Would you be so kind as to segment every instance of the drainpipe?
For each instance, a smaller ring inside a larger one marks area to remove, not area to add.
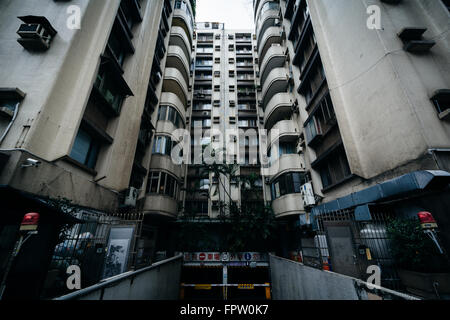
[[[19,107],[20,102],[16,102],[18,103],[16,104],[13,117],[8,125],[0,139],[0,144],[2,143],[13,124],[16,118],[18,113]]]

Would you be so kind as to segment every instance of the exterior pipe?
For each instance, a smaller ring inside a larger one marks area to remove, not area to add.
[[[18,103],[16,104],[13,117],[8,125],[0,139],[0,144],[2,143],[13,124],[16,118],[18,113],[19,107],[20,102],[16,102]]]

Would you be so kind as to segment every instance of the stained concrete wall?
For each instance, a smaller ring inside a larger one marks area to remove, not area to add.
[[[336,273],[315,269],[296,262],[270,255],[270,264],[272,284],[272,295],[274,300],[383,300],[386,296],[389,300],[393,297],[400,299],[412,300],[416,298],[383,288],[378,288],[374,293],[370,293],[363,281]]]
[[[156,263],[147,268],[133,272],[129,272],[110,279],[94,286],[79,291],[56,299],[57,300],[152,300],[178,300],[180,284],[180,278],[182,262],[182,255],[170,259]]]

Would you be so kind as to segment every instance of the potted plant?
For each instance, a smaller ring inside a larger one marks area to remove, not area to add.
[[[450,265],[446,255],[440,253],[436,245],[424,231],[418,219],[396,219],[389,222],[387,228],[387,232],[390,239],[390,249],[398,269],[399,276],[403,284],[410,293],[426,298],[433,299],[438,299],[450,294]]]

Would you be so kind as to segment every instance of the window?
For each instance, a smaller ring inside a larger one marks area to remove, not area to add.
[[[84,129],[86,128],[80,127],[71,152],[70,157],[80,163],[91,169],[95,168],[99,152],[102,144],[99,139],[96,139],[92,134]]]
[[[317,166],[322,180],[322,184],[324,189],[341,182],[351,176],[351,172],[345,152],[344,148],[340,147],[335,151],[333,152]]]
[[[321,137],[329,131],[336,123],[336,117],[332,101],[329,93],[327,93],[320,101],[314,109],[314,110],[310,117],[305,124],[306,136],[308,144],[311,146],[315,143],[317,138]]]
[[[0,115],[4,116],[7,118],[12,118],[16,109],[16,108],[20,102],[24,99],[25,95],[21,90],[17,89],[4,88],[0,88]]]
[[[122,91],[118,84],[114,79],[108,72],[101,70],[98,74],[94,86],[102,96],[108,104],[114,111],[117,115],[120,111],[125,96]]]
[[[243,120],[239,120],[239,127],[257,127],[257,120],[255,119],[241,119]]]
[[[154,142],[152,152],[153,154],[157,154],[166,155],[170,156],[173,148],[176,144],[177,143],[170,138],[171,137],[165,136],[156,136],[154,140]]]
[[[274,1],[269,1],[271,2],[266,2],[262,7],[258,16],[259,17],[256,23],[256,29],[254,30],[258,30],[259,24],[260,23],[262,18],[264,15],[264,13],[270,10],[279,10],[279,3]]]
[[[139,16],[140,14],[140,5],[139,1],[121,1],[120,7],[122,15],[129,29],[131,30],[135,24],[141,20]]]
[[[204,103],[196,102],[194,104],[193,110],[200,111],[210,111],[212,108],[212,104],[208,103]]]
[[[294,143],[288,143],[284,142],[279,144],[279,156],[290,154],[296,154],[296,144]]]
[[[192,127],[195,128],[195,127],[204,128],[210,128],[211,126],[211,119],[193,119],[192,123]]]
[[[439,115],[439,116],[442,120],[446,120],[449,119],[450,109],[450,89],[440,89],[435,92],[431,98],[431,100],[433,103]]]
[[[208,201],[186,201],[185,207],[186,206],[185,212],[187,213],[205,216],[208,215]]]
[[[149,175],[146,192],[149,194],[156,194],[165,195],[172,198],[177,199],[179,189],[179,185],[178,181],[175,177],[170,174],[163,172],[150,172]]]
[[[213,53],[213,49],[212,45],[198,45],[196,51],[196,52],[202,54],[200,53],[208,54]]]
[[[179,128],[184,128],[184,125],[182,117],[178,111],[173,107],[171,106],[161,105],[158,112],[158,121],[167,121],[172,122],[175,127],[181,129]]]
[[[124,41],[120,39],[117,33],[118,32],[112,31],[108,41],[108,47],[113,55],[113,56],[121,66],[123,65],[125,58],[127,54],[127,49],[124,45]]]
[[[276,199],[289,194],[301,193],[301,188],[306,182],[306,178],[305,173],[299,172],[295,172],[291,173],[286,173],[279,177],[272,183],[271,188],[272,200]]]
[[[194,21],[192,13],[189,8],[189,7],[186,2],[186,0],[176,0],[175,3],[175,9],[177,9],[182,10],[186,12],[189,20],[189,23],[192,31],[194,28]]]

